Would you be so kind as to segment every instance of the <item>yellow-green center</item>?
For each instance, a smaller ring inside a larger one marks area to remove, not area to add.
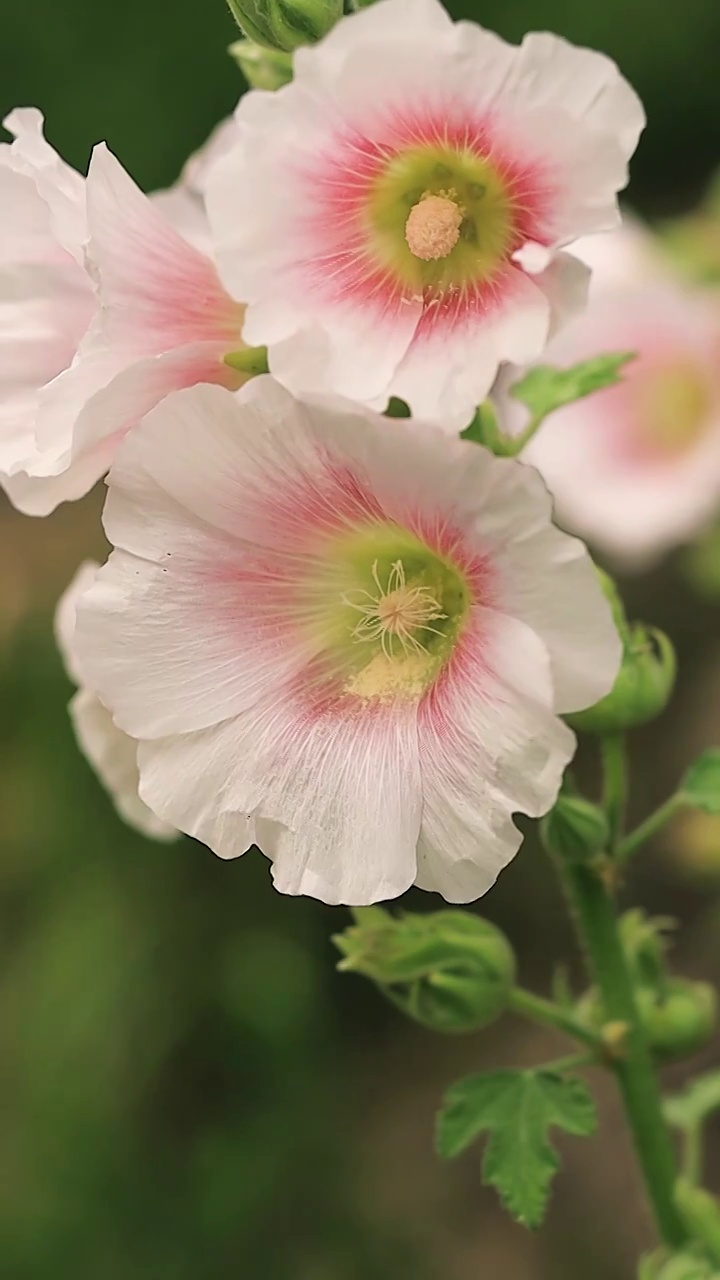
[[[712,393],[706,376],[693,362],[680,360],[659,369],[653,368],[646,377],[638,377],[635,381],[635,400],[638,420],[643,439],[656,450],[666,454],[680,453],[694,444],[702,437],[708,424],[712,405]]]
[[[491,277],[512,250],[515,225],[515,206],[506,182],[492,162],[473,153],[439,146],[418,146],[392,158],[374,183],[367,210],[368,225],[375,254],[411,288],[440,290]]]
[[[367,699],[417,698],[430,686],[451,654],[464,623],[471,599],[466,579],[456,567],[409,532],[394,525],[377,525],[342,536],[332,543],[311,585],[312,602],[306,613],[315,650],[322,652],[347,692]]]

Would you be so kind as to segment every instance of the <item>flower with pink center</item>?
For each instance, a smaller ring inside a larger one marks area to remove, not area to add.
[[[554,339],[543,359],[563,367],[602,353],[627,350],[638,354],[624,369],[621,383],[559,410],[545,423],[523,456],[539,468],[555,497],[559,521],[629,568],[643,568],[672,547],[690,539],[720,511],[720,290],[689,285],[673,272],[650,235],[635,223],[605,239],[602,256],[583,242],[577,249],[594,269],[588,311]],[[517,407],[509,410],[512,425],[523,426]]]
[[[58,604],[55,619],[56,638],[69,676],[78,686],[69,708],[78,744],[113,799],[118,812],[129,824],[148,836],[158,839],[174,839],[179,833],[155,815],[140,798],[138,792],[137,743],[115,726],[110,714],[84,679],[82,662],[75,645],[76,608],[78,600],[94,581],[99,565],[86,561],[80,567]]]
[[[489,390],[501,361],[537,358],[552,326],[583,303],[587,270],[560,248],[584,234],[607,230],[617,223],[616,193],[627,181],[627,163],[645,121],[639,100],[609,59],[547,34],[528,35],[518,49],[472,23],[453,23],[437,0],[384,0],[340,22],[320,44],[296,51],[294,82],[272,93],[252,91],[243,98],[236,113],[236,141],[209,171],[206,191],[221,272],[228,288],[248,303],[243,336],[250,345],[268,345],[271,373],[294,392],[331,391],[383,408],[391,394],[403,398],[419,416],[436,418],[452,429],[464,426]]]
[[[212,260],[175,230],[163,212],[177,217],[196,243],[203,236],[203,215],[199,195],[186,187],[163,196],[156,206],[142,194],[105,146],[96,147],[86,180],[64,163],[43,138],[41,115],[34,109],[14,111],[5,122],[16,141],[0,145],[0,281],[0,481],[17,507],[30,514],[45,515],[61,501],[80,497],[106,472],[120,438],[167,392],[205,380],[238,387],[244,376],[224,361],[241,347],[242,308],[223,289]]]
[[[621,645],[585,547],[552,526],[550,497],[536,471],[422,424],[394,421],[342,400],[297,401],[269,377],[259,377],[233,396],[220,387],[196,387],[167,398],[123,443],[109,475],[104,529],[115,550],[79,603],[76,641],[85,677],[121,729],[139,742],[140,796],[155,814],[231,859],[256,842],[271,860],[278,890],[356,905],[397,896],[414,883],[457,902],[473,899],[486,891],[522,841],[511,815],[539,815],[551,808],[575,741],[558,714],[590,705],[610,690],[618,669]]]

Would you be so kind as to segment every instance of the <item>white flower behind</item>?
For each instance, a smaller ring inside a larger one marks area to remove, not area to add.
[[[552,527],[550,498],[536,471],[420,424],[393,421],[339,400],[299,403],[268,377],[259,377],[234,396],[220,388],[198,387],[167,398],[123,443],[110,474],[104,527],[115,550],[80,602],[76,643],[84,674],[123,730],[139,741],[140,795],[156,814],[231,859],[256,842],[272,860],[275,884],[280,891],[355,905],[395,897],[415,882],[456,902],[485,893],[522,841],[511,817],[517,811],[536,816],[550,809],[575,745],[559,715],[592,704],[611,688],[619,666],[620,643],[585,547]]]
[[[632,221],[597,245],[584,242],[574,248],[591,264],[593,272],[588,311],[554,338],[542,361],[565,367],[608,351],[632,351],[638,356],[624,368],[621,383],[557,411],[541,429],[523,456],[540,470],[555,498],[559,521],[629,569],[644,569],[669,549],[692,538],[720,513],[720,289],[688,284],[672,269],[649,231]],[[506,372],[496,393],[512,427],[522,428],[522,414],[503,394],[504,386],[518,375]]]
[[[138,792],[137,743],[114,724],[110,713],[90,687],[84,682],[82,663],[75,644],[75,626],[78,601],[94,580],[99,566],[93,562],[85,562],[80,567],[58,604],[55,621],[56,638],[69,676],[79,687],[70,703],[69,710],[79,746],[114,801],[117,810],[124,820],[144,834],[153,838],[166,840],[178,837],[177,830],[154,814],[140,798]]]
[[[469,22],[453,23],[437,0],[385,0],[341,20],[325,40],[295,53],[295,80],[273,93],[253,91],[243,97],[236,113],[236,139],[208,172],[206,189],[221,273],[229,290],[248,303],[244,334],[249,345],[267,344],[273,376],[295,392],[331,391],[383,408],[391,394],[406,399],[415,413],[461,429],[488,392],[501,361],[523,362],[538,357],[555,323],[582,304],[587,271],[561,249],[582,235],[608,230],[618,222],[616,194],[627,181],[627,165],[645,121],[640,103],[611,60],[546,34],[530,34],[518,48]]]

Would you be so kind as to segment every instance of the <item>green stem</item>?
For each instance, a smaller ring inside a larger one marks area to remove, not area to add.
[[[534,415],[520,434],[509,441],[507,450],[508,456],[517,457],[536,434],[548,415],[544,413],[542,414]]]
[[[682,794],[678,793],[667,800],[653,813],[646,818],[639,826],[619,843],[616,850],[616,858],[618,862],[626,862],[636,851],[641,846],[665,826],[670,819],[682,808],[685,802]]]
[[[603,737],[600,744],[603,766],[604,783],[603,802],[607,817],[610,833],[609,850],[612,854],[616,853],[622,833],[625,812],[627,781],[627,765],[624,734],[616,733]]]
[[[704,1137],[703,1124],[702,1120],[691,1126],[686,1132],[683,1156],[683,1175],[689,1183],[696,1186],[701,1182],[703,1173],[704,1155]]]
[[[520,988],[515,988],[511,994],[508,1007],[510,1011],[546,1027],[551,1027],[561,1031],[597,1052],[602,1051],[602,1042],[600,1037],[577,1021],[572,1015],[553,1002]]]
[[[578,932],[586,954],[590,972],[600,992],[604,1013],[608,1022],[625,1024],[627,1031],[622,1047],[622,1054],[613,1065],[621,1092],[637,1155],[662,1239],[670,1247],[681,1246],[686,1238],[685,1227],[674,1202],[674,1191],[677,1174],[674,1148],[662,1111],[661,1097],[648,1045],[638,1012],[631,978],[623,952],[613,900],[594,869],[582,864],[567,863],[555,858],[572,907]]]

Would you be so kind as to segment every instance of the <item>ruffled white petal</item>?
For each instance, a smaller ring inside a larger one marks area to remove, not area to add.
[[[475,690],[464,683],[455,694],[449,690],[438,715],[423,715],[419,730],[424,819],[418,851],[418,886],[438,892],[450,902],[470,902],[485,893],[518,850],[523,837],[511,819],[515,810],[539,817],[551,808],[576,745],[573,735],[555,714],[553,680],[547,647],[529,627],[511,618],[495,614],[484,619],[485,636],[495,656],[497,674]]]
[[[156,815],[139,797],[139,777],[137,764],[138,744],[115,726],[111,715],[94,692],[85,685],[83,664],[75,645],[76,612],[79,600],[95,580],[99,566],[92,561],[81,565],[58,605],[55,621],[56,638],[69,676],[80,687],[70,703],[70,713],[79,746],[111,796],[120,815],[131,825],[146,835],[158,839],[176,839],[179,832]]]

